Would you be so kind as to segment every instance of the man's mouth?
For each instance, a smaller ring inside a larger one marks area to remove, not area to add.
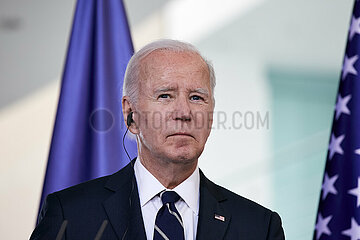
[[[178,133],[174,133],[167,136],[170,137],[177,137],[175,136],[183,137],[181,136],[186,137],[190,137],[194,138],[191,134],[183,132],[176,132]]]

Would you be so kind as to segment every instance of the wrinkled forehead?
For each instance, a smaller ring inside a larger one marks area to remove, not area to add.
[[[191,69],[193,71],[199,71],[203,72],[209,76],[208,68],[206,63],[198,53],[189,51],[179,51],[164,49],[159,49],[150,53],[140,61],[140,80],[145,80],[152,76],[154,73],[158,73],[164,72],[170,68],[175,69],[179,71],[187,71]],[[193,67],[196,66],[196,68]]]

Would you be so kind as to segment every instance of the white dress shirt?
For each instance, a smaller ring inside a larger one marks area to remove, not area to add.
[[[147,240],[153,240],[154,229],[156,217],[159,210],[163,206],[161,199],[157,194],[167,189],[144,167],[138,158],[135,162],[134,169],[139,195],[142,215],[144,223]],[[195,170],[185,181],[171,190],[174,191],[181,197],[179,201],[174,204],[181,216],[183,223],[185,240],[192,240],[196,239],[196,234],[198,221],[200,177],[198,166]]]

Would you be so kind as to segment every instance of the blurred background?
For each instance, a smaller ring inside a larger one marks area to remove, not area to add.
[[[323,0],[170,0],[124,0],[136,50],[154,39],[169,38],[184,40],[193,43],[214,65],[217,77],[215,114],[213,130],[200,161],[200,167],[210,179],[281,214],[287,240],[311,239],[315,223],[336,95],[352,9],[354,1],[344,0],[327,1]],[[0,0],[0,223],[1,239],[28,239],[35,225],[58,99],[61,76],[72,22],[75,0]]]

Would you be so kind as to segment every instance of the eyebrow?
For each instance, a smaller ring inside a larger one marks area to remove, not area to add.
[[[157,89],[153,92],[156,94],[157,94],[165,92],[170,92],[175,91],[178,89],[175,87],[162,87]],[[206,96],[207,98],[210,94],[209,91],[207,89],[201,88],[196,88],[196,89],[189,91],[192,93],[198,93]]]
[[[207,90],[203,88],[198,88],[190,92],[194,92],[202,94],[206,96],[209,96],[210,95],[208,90]]]
[[[155,94],[165,92],[174,91],[177,89],[174,87],[163,87],[156,89],[154,92]]]

